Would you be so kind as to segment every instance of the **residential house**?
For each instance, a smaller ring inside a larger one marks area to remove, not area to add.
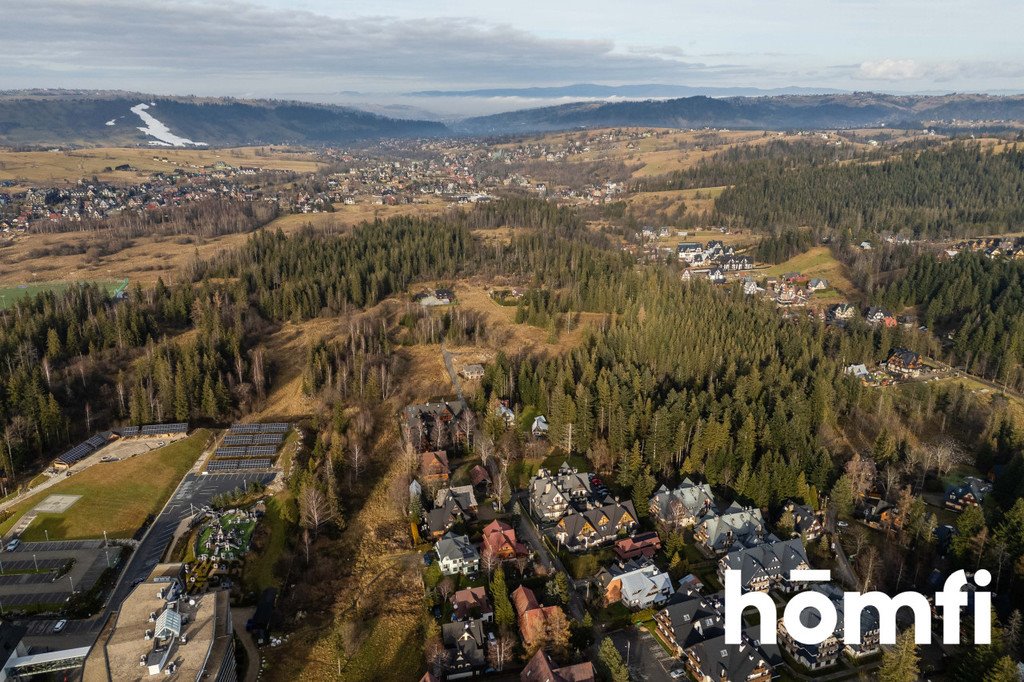
[[[473,427],[473,415],[463,399],[433,402],[424,404],[407,406],[404,411],[404,426],[407,431],[409,442],[419,452],[445,450],[458,446],[466,442]]]
[[[857,314],[857,309],[854,305],[847,303],[841,303],[830,307],[827,315],[830,320],[841,322],[847,322],[855,318]]]
[[[735,502],[720,515],[712,515],[699,522],[695,527],[694,536],[699,545],[709,554],[721,555],[735,548],[755,546],[765,541],[766,529],[763,517],[759,509],[742,507]]]
[[[455,680],[474,676],[482,672],[487,666],[486,650],[487,642],[482,620],[470,620],[472,621],[447,623],[442,625],[442,638],[444,646],[449,655],[445,668],[447,680]]]
[[[817,644],[808,644],[797,642],[788,632],[782,619],[778,621],[778,641],[791,657],[809,670],[817,670],[832,666],[838,662],[839,652],[845,649],[850,656],[858,658],[879,652],[879,619],[877,610],[872,607],[861,610],[860,627],[861,643],[857,645],[845,644],[843,589],[833,583],[813,584],[810,589],[824,594],[834,605],[837,616],[837,622],[833,633],[822,642]],[[815,609],[803,609],[798,616],[804,627],[813,628],[820,624],[820,613]]]
[[[512,527],[500,520],[494,520],[483,529],[482,550],[484,554],[488,553],[502,560],[513,560],[519,557],[529,556],[529,549],[517,540],[515,531]]]
[[[897,528],[899,525],[898,509],[887,501],[883,499],[875,497],[865,497],[861,506],[858,512],[863,518],[866,524],[871,527],[879,529],[886,529]]]
[[[593,664],[588,661],[567,666],[556,667],[548,654],[539,648],[521,673],[520,682],[594,682],[596,678]]]
[[[442,450],[425,452],[421,453],[420,474],[420,479],[425,483],[446,483],[450,475],[450,469],[447,454]]]
[[[444,306],[452,304],[455,300],[455,293],[450,289],[440,288],[435,290],[420,292],[413,297],[414,301],[425,307]]]
[[[861,379],[863,381],[867,380],[870,376],[870,373],[865,364],[848,365],[844,370],[845,374]]]
[[[711,269],[708,273],[708,279],[713,283],[718,284],[722,284],[726,282],[725,272],[720,268],[715,267]]]
[[[754,547],[738,549],[730,552],[719,560],[718,576],[724,585],[726,570],[736,570],[741,572],[741,584],[743,591],[760,591],[765,592],[771,589],[777,589],[783,592],[792,592],[797,586],[789,580],[792,570],[802,570],[810,568],[802,538],[795,538],[790,540],[761,544]]]
[[[531,430],[532,435],[536,438],[546,437],[549,429],[549,425],[544,415],[539,415],[534,420]]]
[[[627,561],[638,558],[652,559],[661,547],[660,537],[657,532],[651,531],[620,539],[615,542],[613,549],[620,561]]]
[[[704,249],[699,242],[683,242],[678,244],[677,249],[677,254],[680,259],[690,264],[694,263],[694,260],[699,257],[703,260]]]
[[[434,502],[435,507],[444,507],[454,504],[463,517],[475,517],[478,507],[473,486],[468,485],[443,488],[437,491]]]
[[[682,657],[686,649],[703,640],[716,637],[724,634],[724,620],[723,613],[712,600],[693,593],[679,592],[672,596],[664,607],[655,614],[655,624],[662,638],[669,646],[674,656]]]
[[[558,544],[573,552],[586,551],[605,544],[630,533],[637,527],[637,515],[631,501],[622,502],[608,498],[603,505],[580,511],[574,509],[557,521],[552,533]]]
[[[449,499],[444,506],[435,508],[425,511],[423,515],[426,534],[431,540],[436,540],[447,534],[462,517],[462,513],[458,506],[454,500]]]
[[[821,291],[825,290],[829,288],[829,284],[828,280],[819,278],[812,278],[808,283],[807,287],[808,291],[813,292]]]
[[[886,370],[892,373],[914,377],[919,376],[923,368],[919,354],[904,348],[897,348],[892,351],[884,364]]]
[[[896,327],[898,323],[896,317],[891,313],[879,307],[870,307],[865,316],[866,321],[870,324],[884,326],[890,328]]]
[[[721,261],[721,268],[725,271],[737,271],[750,270],[753,266],[753,262],[751,258],[747,256],[737,256],[727,258]]]
[[[764,288],[760,287],[755,279],[751,277],[745,277],[742,284],[743,292],[747,296],[757,295],[764,292]]]
[[[531,588],[521,586],[512,592],[511,599],[518,617],[520,633],[523,640],[524,648],[529,649],[544,637],[548,622],[557,617],[566,618],[559,606],[541,606]]]
[[[685,650],[685,664],[688,671],[700,682],[770,682],[773,675],[772,668],[749,639],[744,637],[744,643],[736,645],[727,645],[724,635],[699,642]]]
[[[489,622],[493,622],[493,610],[489,602],[485,587],[466,588],[455,592],[451,597],[451,603],[453,607],[453,621],[479,620]]]
[[[477,464],[470,470],[469,475],[470,482],[474,490],[479,496],[484,497],[489,496],[492,482],[490,474],[484,466]]]
[[[540,469],[535,477],[530,481],[529,498],[531,511],[535,518],[542,521],[556,521],[570,511],[570,504],[585,505],[593,496],[589,477],[573,468],[566,461],[554,475],[544,468]]]
[[[805,505],[800,504],[790,500],[783,506],[783,513],[792,515],[794,531],[807,541],[817,539],[824,532],[824,516],[822,512],[818,512]]]
[[[460,371],[461,376],[469,380],[474,380],[483,378],[484,374],[484,367],[480,364],[466,364]]]
[[[476,548],[465,535],[456,535],[448,533],[434,546],[439,559],[439,566],[443,575],[454,575],[459,574],[468,575],[478,573],[480,565],[480,555]]]
[[[705,483],[698,484],[687,478],[674,490],[668,490],[664,485],[660,487],[650,501],[650,513],[659,522],[670,528],[676,529],[692,526],[705,517],[716,512],[710,487]]]
[[[960,485],[950,487],[946,492],[945,501],[945,507],[957,511],[962,511],[969,506],[980,506],[984,498],[992,489],[991,484],[976,477],[965,477]]]
[[[673,594],[671,577],[648,560],[634,560],[625,563],[621,562],[600,570],[596,577],[601,586],[605,606],[620,602],[630,609],[639,610],[662,604]]]

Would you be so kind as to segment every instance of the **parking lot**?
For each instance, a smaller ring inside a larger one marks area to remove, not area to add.
[[[105,548],[103,540],[20,543],[16,548],[0,553],[0,604],[4,610],[16,610],[37,605],[51,605],[62,604],[75,592],[87,591],[93,587],[107,567],[116,565],[119,549],[113,546]],[[64,570],[70,563],[70,570]]]
[[[130,558],[104,611],[91,619],[69,621],[60,635],[52,632],[57,619],[27,621],[21,624],[29,627],[26,644],[43,649],[63,648],[89,645],[94,641],[107,617],[116,610],[138,582],[146,578],[161,560],[179,524],[192,514],[192,510],[208,505],[215,496],[246,486],[254,480],[268,485],[277,475],[273,472],[247,472],[226,474],[187,474]],[[102,539],[73,542],[29,543],[28,547],[89,544],[102,547]],[[18,551],[17,560],[25,560],[24,552]],[[101,550],[99,560],[104,558]],[[6,553],[0,556],[6,558]]]
[[[682,663],[669,655],[647,630],[640,628],[621,630],[609,635],[620,652],[624,661],[628,660],[631,680],[646,682],[675,682],[671,675],[672,671],[682,667]],[[686,680],[690,679],[684,675],[678,679]]]

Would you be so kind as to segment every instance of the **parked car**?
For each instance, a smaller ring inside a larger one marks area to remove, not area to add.
[[[678,668],[671,671],[670,676],[673,679],[680,679],[686,677],[686,670],[682,668]]]
[[[850,525],[845,521],[838,521],[836,525],[840,528],[846,528]]]
[[[16,537],[9,541],[6,546],[6,551],[15,551],[20,545],[20,539]]]
[[[52,633],[58,633],[64,630],[67,624],[67,620],[63,619],[55,623],[52,629]]]

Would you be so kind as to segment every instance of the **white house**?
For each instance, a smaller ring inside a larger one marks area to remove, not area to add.
[[[480,563],[480,555],[476,547],[472,544],[467,536],[448,533],[437,543],[435,549],[439,559],[439,566],[443,575],[453,575],[458,574],[469,575],[479,571]]]

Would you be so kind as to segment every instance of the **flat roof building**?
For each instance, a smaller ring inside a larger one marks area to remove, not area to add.
[[[232,625],[228,591],[221,590],[195,595],[184,595],[184,568],[182,564],[159,564],[145,581],[136,586],[122,604],[114,622],[106,627],[86,660],[83,678],[84,682],[134,682],[154,679],[206,682],[237,682]]]

